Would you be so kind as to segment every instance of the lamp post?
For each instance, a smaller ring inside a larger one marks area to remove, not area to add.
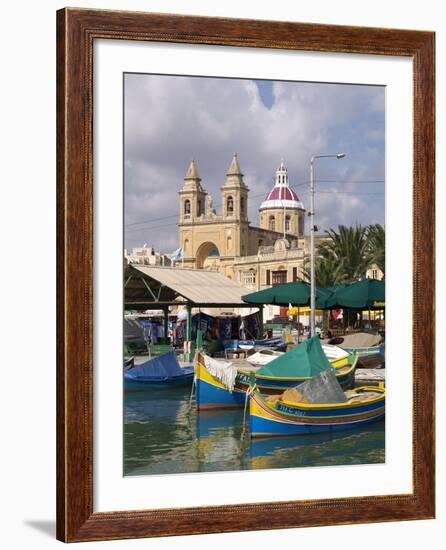
[[[309,214],[310,218],[310,335],[315,337],[315,313],[316,291],[315,268],[315,254],[314,237],[315,229],[314,218],[315,214],[314,209],[314,161],[318,158],[334,158],[341,159],[345,157],[345,153],[338,153],[334,154],[319,154],[311,156],[310,165],[310,210]]]

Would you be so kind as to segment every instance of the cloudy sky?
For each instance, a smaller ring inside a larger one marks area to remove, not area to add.
[[[316,193],[316,223],[322,229],[358,223],[384,223],[384,188],[385,166],[384,146],[385,124],[385,91],[383,87],[352,85],[135,74],[126,74],[124,80],[125,142],[124,146],[125,244],[126,249],[146,244],[168,253],[177,248],[178,192],[191,159],[195,159],[203,187],[212,194],[214,206],[220,211],[220,189],[234,152],[238,154],[239,163],[250,191],[249,200],[249,218],[253,225],[258,225],[258,207],[273,185],[276,169],[282,158],[288,167],[290,183],[308,210],[309,203],[309,160],[313,154],[344,152],[348,155],[343,160],[317,159],[315,167]]]

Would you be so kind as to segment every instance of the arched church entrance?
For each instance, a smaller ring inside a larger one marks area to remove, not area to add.
[[[198,269],[206,269],[218,266],[219,262],[219,257],[220,255],[217,247],[214,243],[210,242],[206,242],[201,244],[197,251],[196,256],[196,264]]]

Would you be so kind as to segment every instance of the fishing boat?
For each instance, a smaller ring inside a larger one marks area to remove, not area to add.
[[[184,386],[191,385],[194,377],[194,366],[189,366],[181,367],[174,352],[173,351],[153,358],[145,362],[124,370],[124,389],[127,391],[140,391],[156,387],[163,387]]]
[[[338,346],[329,344],[321,344],[324,353],[331,364],[334,368],[338,368],[347,365],[349,362],[349,357],[356,352],[345,350]]]
[[[363,332],[339,336],[331,339],[326,343],[340,347],[349,353],[356,353],[361,361],[363,359],[374,358],[384,360],[385,346],[380,335],[367,333]]]
[[[282,356],[284,352],[273,350],[274,349],[264,348],[266,349],[261,349],[257,351],[251,355],[246,358],[247,362],[254,366],[261,366],[265,365],[269,363],[276,358]]]
[[[254,340],[239,340],[238,343],[238,347],[242,350],[247,351],[252,350],[254,349],[256,344]]]
[[[333,366],[329,361],[324,353],[319,338],[313,337],[261,367],[252,365],[247,362],[225,361],[212,358],[200,352],[196,357],[196,400],[198,409],[207,409],[243,407],[246,399],[246,394],[251,382],[251,374],[255,374],[255,382],[261,393],[266,395],[277,394],[288,388],[296,386],[302,383],[326,369],[333,370],[337,379],[344,389],[353,387],[357,358],[354,354],[348,355],[348,360],[340,366]]]
[[[276,337],[274,338],[270,338],[259,340],[254,341],[255,344],[254,349],[256,350],[265,349],[267,348],[279,351],[285,351],[287,345],[281,337]]]
[[[348,364],[348,358],[350,353],[338,346],[326,344],[322,344],[322,348],[329,361],[335,368]],[[245,359],[252,365],[264,366],[276,358],[283,355],[286,353],[267,348],[265,349],[261,349],[249,356]]]
[[[124,356],[124,369],[129,369],[134,367],[134,356]]]
[[[257,351],[266,349],[273,350],[278,350],[284,352],[287,345],[282,338],[270,338],[272,339],[252,340],[245,340],[237,339],[227,340],[223,342],[224,349],[230,351],[228,350],[232,350]]]
[[[253,438],[276,436],[288,436],[348,430],[365,426],[383,418],[385,413],[385,389],[381,387],[369,387],[365,386],[345,391],[345,401],[330,403],[310,403],[300,397],[299,388],[285,391],[282,395],[268,398],[262,395],[259,390],[254,390],[250,395],[250,431]]]

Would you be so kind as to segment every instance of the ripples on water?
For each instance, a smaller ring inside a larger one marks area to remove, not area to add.
[[[197,413],[194,402],[189,406],[190,388],[177,388],[126,394],[124,400],[124,476],[138,475],[277,468],[381,463],[385,461],[384,421],[380,421],[365,428],[331,434],[316,434],[281,438],[267,438],[251,441],[247,430],[246,436],[242,438],[243,410],[203,411]]]

